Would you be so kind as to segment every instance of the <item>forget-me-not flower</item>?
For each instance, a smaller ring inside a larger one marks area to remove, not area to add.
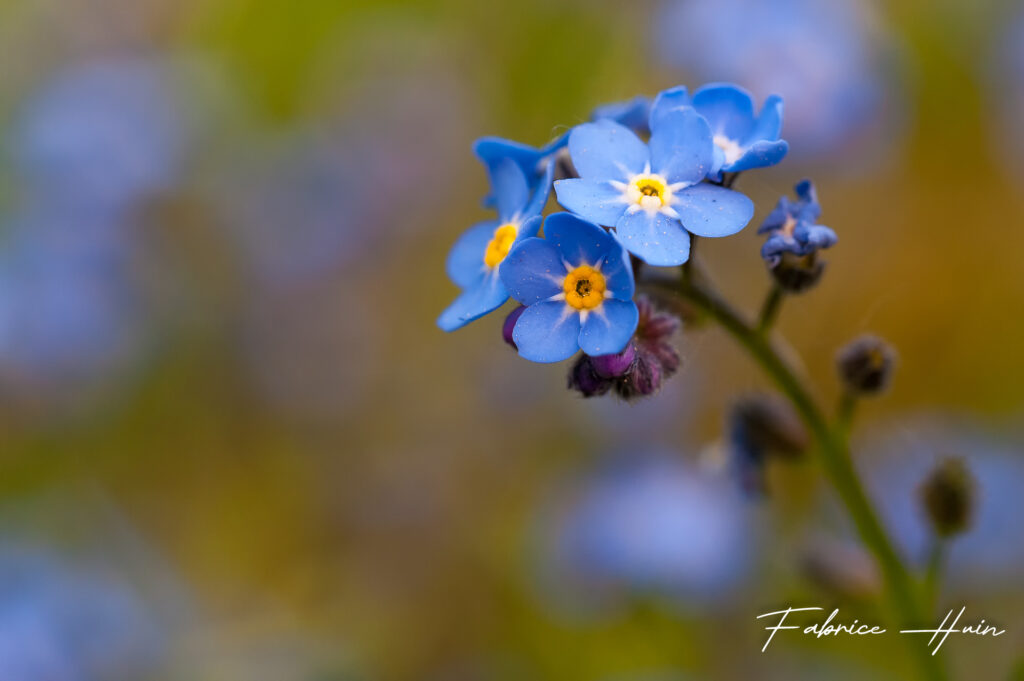
[[[530,185],[519,164],[510,157],[495,164],[492,174],[493,192],[498,219],[482,222],[472,227],[461,236],[450,251],[446,265],[449,278],[463,289],[462,294],[438,317],[437,324],[442,330],[452,331],[500,307],[508,298],[508,293],[499,276],[499,267],[515,244],[538,233],[541,223],[540,213],[549,195],[554,163],[547,163],[545,174],[536,190],[531,192]]]
[[[759,234],[769,234],[768,238],[762,247],[762,256],[770,267],[776,266],[784,253],[791,253],[800,257],[811,255],[819,249],[831,247],[839,240],[833,229],[816,223],[822,211],[812,182],[806,178],[795,186],[795,192],[798,198],[795,202],[785,196],[781,197],[775,208],[764,221],[758,231]]]
[[[521,356],[536,362],[557,362],[571,357],[578,349],[593,357],[622,351],[634,333],[638,322],[638,309],[633,301],[634,279],[627,253],[614,237],[600,227],[568,213],[557,213],[548,217],[544,223],[545,239],[529,238],[514,246],[501,268],[501,278],[510,295],[527,307],[516,323],[512,336]]]
[[[556,181],[555,191],[562,206],[590,221],[615,228],[617,238],[630,251],[652,265],[665,266],[679,265],[689,260],[690,234],[708,237],[728,236],[741,230],[753,215],[753,204],[746,196],[725,188],[701,182],[712,169],[714,158],[712,135],[707,122],[692,107],[674,108],[662,107],[656,102],[652,111],[650,141],[646,144],[626,127],[606,119],[577,126],[569,136],[569,151],[580,178]]]
[[[659,97],[651,118],[657,118],[676,108],[691,106],[706,120],[712,132],[714,147],[714,161],[709,177],[716,179],[724,172],[736,172],[775,165],[783,159],[788,151],[788,143],[780,138],[782,124],[783,102],[781,97],[773,94],[767,98],[760,114],[756,115],[753,97],[744,89],[729,83],[713,83],[701,87],[690,97],[685,87],[680,86],[662,93]]]

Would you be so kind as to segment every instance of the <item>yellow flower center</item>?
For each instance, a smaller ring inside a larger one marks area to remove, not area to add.
[[[563,287],[567,304],[576,310],[591,310],[597,307],[603,302],[606,285],[604,276],[597,270],[587,265],[581,265],[568,273],[563,283]]]
[[[486,248],[484,255],[484,262],[487,267],[491,268],[495,267],[503,261],[508,254],[519,230],[516,225],[509,223],[500,226],[496,229],[492,238]]]
[[[655,210],[670,204],[672,193],[664,177],[654,174],[636,175],[630,182],[627,191],[629,202],[637,204],[646,209]]]

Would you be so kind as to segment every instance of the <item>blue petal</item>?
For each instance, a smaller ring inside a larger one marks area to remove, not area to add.
[[[678,221],[659,212],[653,214],[643,210],[626,213],[616,225],[616,237],[628,251],[638,256],[651,265],[660,266],[671,266],[683,264],[689,258],[690,236]]]
[[[519,227],[514,244],[531,237],[536,237],[540,229],[543,218],[539,215],[535,215],[522,223]]]
[[[676,109],[688,106],[692,106],[692,104],[685,86],[678,86],[667,90],[658,94],[651,108],[649,124],[651,130],[660,126],[660,121],[667,113]]]
[[[621,352],[630,340],[638,324],[638,308],[632,301],[610,299],[605,301],[597,308],[591,311],[583,325],[579,337],[579,348],[588,355],[597,356]]]
[[[580,330],[580,315],[563,301],[552,301],[531,305],[522,313],[513,330],[513,339],[522,357],[535,362],[548,363],[561,361],[574,355],[578,349]]]
[[[571,131],[568,130],[541,148],[540,152],[543,157],[554,153],[567,145],[569,136]]]
[[[485,266],[483,258],[488,244],[492,238],[499,224],[495,219],[476,224],[461,235],[448,254],[446,262],[446,270],[450,279],[461,288],[466,288],[479,277]]]
[[[783,99],[777,95],[771,95],[766,99],[761,112],[747,136],[746,142],[750,143],[760,140],[778,140],[781,134],[783,115]]]
[[[562,284],[567,272],[558,249],[551,243],[546,240],[534,237],[525,239],[512,247],[508,255],[498,268],[503,284],[511,296],[524,305],[531,305],[548,299],[562,291]]]
[[[692,184],[701,181],[711,169],[713,161],[713,147],[712,138],[708,125],[700,115],[692,108],[681,108],[665,112],[655,123],[650,141],[651,167],[654,172],[663,175],[672,184],[681,182]]]
[[[752,97],[747,91],[732,84],[716,83],[703,86],[694,93],[693,105],[707,121],[714,135],[723,135],[735,141],[744,140],[754,125],[754,106]]]
[[[833,245],[838,241],[838,237],[832,229],[822,225],[809,225],[801,223],[794,230],[793,236],[797,241],[805,246],[808,253],[821,248],[827,248]]]
[[[541,214],[548,201],[552,187],[556,161],[555,155],[551,155],[543,165],[543,174],[534,189],[533,194],[529,202],[523,210],[523,216],[533,216]]]
[[[780,235],[773,235],[768,238],[762,246],[761,251],[761,255],[770,267],[774,267],[780,260],[782,253],[789,252],[800,255],[801,247],[793,239]]]
[[[797,206],[794,213],[798,220],[813,223],[821,216],[821,207],[817,197],[816,190],[811,180],[805,178],[795,185],[795,192],[799,199]]]
[[[565,208],[593,222],[612,227],[627,207],[622,191],[614,187],[608,182],[580,179],[567,179],[554,182],[558,202]]]
[[[752,144],[737,161],[722,168],[725,172],[738,172],[751,169],[771,166],[780,162],[787,154],[790,145],[784,140],[775,141],[758,141]]]
[[[608,252],[599,269],[605,278],[606,288],[613,297],[624,300],[631,300],[635,290],[635,285],[632,264],[628,253],[616,237],[613,251]]]
[[[508,293],[494,270],[484,273],[463,292],[438,318],[437,324],[442,330],[450,332],[498,308],[508,299]]]
[[[764,220],[757,233],[760,234],[771,232],[781,229],[792,215],[793,209],[788,197],[783,196],[772,211]]]
[[[503,222],[509,221],[521,214],[530,200],[530,191],[528,182],[521,169],[510,157],[500,161],[494,166],[492,176],[493,188],[499,220]]]
[[[646,145],[630,130],[614,122],[605,119],[592,123],[581,124],[572,130],[568,146],[573,163],[580,176],[585,179],[602,180],[626,180],[632,175],[642,172],[649,160],[649,153]]]
[[[701,184],[683,190],[677,194],[679,200],[672,205],[680,217],[680,221],[687,231],[695,235],[705,237],[722,237],[737,233],[747,225],[753,215],[754,207],[753,202],[743,194],[726,188],[708,184]]]
[[[537,165],[543,153],[534,147],[510,140],[494,137],[485,137],[476,140],[473,146],[474,153],[489,170],[493,168],[501,161],[507,158],[513,160],[523,171],[526,176],[530,177],[537,173]]]
[[[630,100],[605,105],[595,108],[591,114],[591,120],[608,119],[634,130],[642,132],[649,131],[648,124],[652,103],[649,97],[638,96]]]
[[[545,239],[557,248],[564,260],[574,267],[584,265],[597,266],[602,263],[609,252],[621,249],[613,237],[604,229],[573,214],[564,212],[549,215],[544,223]]]

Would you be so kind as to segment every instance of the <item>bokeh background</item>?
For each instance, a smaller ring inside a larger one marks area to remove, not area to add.
[[[563,389],[565,368],[528,364],[500,342],[501,312],[447,336],[433,322],[457,291],[442,274],[445,251],[463,229],[484,217],[485,173],[469,152],[473,138],[491,133],[538,145],[586,118],[594,106],[677,85],[726,80],[785,97],[790,156],[778,167],[745,175],[738,185],[759,205],[753,227],[700,249],[709,269],[739,305],[753,310],[768,286],[754,227],[796,180],[810,174],[817,181],[826,223],[840,235],[821,286],[787,305],[779,325],[827,402],[838,394],[832,363],[836,348],[861,331],[880,333],[900,349],[894,388],[860,412],[855,454],[885,517],[912,564],[922,562],[926,539],[915,490],[937,456],[965,455],[980,482],[975,529],[952,547],[951,576],[940,602],[1005,626],[1001,639],[950,640],[941,654],[969,678],[1006,678],[1024,644],[1024,530],[1019,521],[1024,469],[1024,229],[1024,6],[1011,1],[665,0],[661,2],[402,0],[369,3],[329,0],[4,0],[0,7],[0,678],[8,681],[233,680],[519,680],[907,678],[900,636],[865,642],[780,637],[766,655],[756,615],[784,605],[839,605],[850,618],[877,619],[877,578],[810,461],[771,468],[768,500],[743,495],[730,464],[725,412],[737,397],[770,387],[727,337],[714,330],[686,331],[677,339],[685,365],[657,398],[636,404],[583,400]]]

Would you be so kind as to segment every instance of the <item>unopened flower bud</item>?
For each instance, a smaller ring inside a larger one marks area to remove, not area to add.
[[[589,356],[582,353],[574,363],[568,375],[567,387],[580,393],[585,397],[591,397],[606,394],[613,386],[616,380],[600,376],[595,372]]]
[[[672,334],[681,326],[678,318],[658,310],[643,296],[636,300],[639,313],[639,321],[633,337],[625,349],[618,354],[593,357],[582,355],[575,363],[569,373],[568,386],[587,397],[604,394],[613,388],[618,396],[626,400],[630,400],[653,394],[659,390],[664,380],[672,375],[679,367],[680,359],[670,341]]]
[[[615,383],[616,393],[622,398],[628,400],[651,395],[660,389],[664,374],[660,363],[645,353],[641,353],[636,360],[628,373]]]
[[[625,349],[619,353],[614,354],[590,357],[590,363],[594,372],[600,377],[612,379],[621,377],[629,372],[636,358],[636,349],[632,339],[627,345]]]
[[[806,430],[789,403],[777,397],[762,395],[756,395],[741,399],[733,408],[731,414],[731,430],[742,432],[749,443],[770,454],[791,458],[798,456],[806,450],[809,444],[809,438]]]
[[[511,311],[506,318],[503,324],[502,331],[504,341],[514,349],[518,349],[513,338],[513,333],[515,325],[519,318],[526,309],[526,307],[521,305]]]
[[[929,520],[936,534],[941,537],[950,537],[963,532],[969,527],[973,513],[976,483],[974,477],[962,459],[957,457],[948,457],[941,461],[924,481],[920,489],[921,500]]]
[[[866,335],[856,339],[840,350],[837,357],[837,363],[840,376],[847,390],[854,394],[868,395],[880,393],[888,386],[895,363],[895,351],[883,340],[874,336]]]
[[[790,405],[781,399],[768,396],[751,396],[741,400],[731,410],[728,423],[728,432],[731,454],[742,486],[748,494],[762,494],[767,492],[766,471],[767,460],[772,457],[791,459],[798,457],[807,449],[809,442],[808,434]]]
[[[787,252],[780,255],[778,262],[770,268],[770,273],[782,289],[790,293],[801,293],[815,286],[823,275],[826,263],[818,258],[816,253],[802,256]]]

